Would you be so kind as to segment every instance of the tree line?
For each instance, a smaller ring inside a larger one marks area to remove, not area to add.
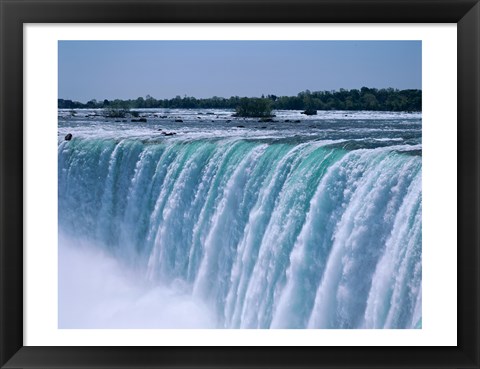
[[[381,89],[363,87],[359,89],[353,89],[349,90],[341,89],[337,91],[303,91],[294,96],[282,96],[270,95],[252,98],[233,96],[229,98],[218,97],[204,98],[199,99],[187,96],[177,96],[171,99],[156,99],[149,95],[135,99],[123,100],[118,99],[98,101],[94,99],[84,103],[63,99],[58,99],[58,108],[65,109],[85,108],[122,109],[162,108],[201,109],[205,108],[214,109],[237,109],[251,99],[251,103],[259,104],[259,98],[273,110],[363,110],[386,111],[422,111],[422,91],[415,89],[400,90],[391,88]]]

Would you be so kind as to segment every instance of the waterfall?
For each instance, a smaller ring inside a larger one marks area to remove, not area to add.
[[[417,328],[421,326],[422,212],[421,156],[408,145],[352,145],[343,141],[246,138],[176,138],[153,141],[88,137],[59,142],[58,165],[59,230],[70,238],[88,241],[134,270],[149,283],[161,286],[181,285],[185,292],[206,304],[215,314],[217,328]]]

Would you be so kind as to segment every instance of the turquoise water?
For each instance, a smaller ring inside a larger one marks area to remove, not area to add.
[[[227,122],[220,111],[208,123],[180,111],[173,113],[184,118],[181,124],[151,116],[148,123],[109,122],[81,117],[60,119],[58,152],[59,230],[70,239],[86,240],[134,271],[145,283],[173,288],[207,305],[213,314],[215,328],[421,328],[422,233],[421,122],[418,115],[383,116],[378,112],[356,118],[351,112],[331,117],[309,117],[296,124],[282,121],[271,124],[248,120]],[[62,140],[66,133],[73,133],[72,141]],[[162,136],[163,131],[176,132],[175,136]]]

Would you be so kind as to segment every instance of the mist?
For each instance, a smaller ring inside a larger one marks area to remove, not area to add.
[[[59,314],[58,327],[65,329],[89,328],[94,329],[117,328],[121,329],[132,328],[138,329],[183,328],[216,328],[216,322],[213,314],[204,303],[194,298],[179,283],[169,287],[149,282],[139,273],[122,264],[111,255],[86,242],[75,241],[59,236]]]

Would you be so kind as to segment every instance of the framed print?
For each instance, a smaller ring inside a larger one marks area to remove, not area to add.
[[[479,36],[480,6],[477,1],[262,1],[253,3],[234,1],[198,2],[168,1],[46,1],[26,2],[2,0],[1,54],[1,258],[0,363],[2,368],[103,367],[314,367],[479,368],[478,307],[479,286],[478,213]]]

